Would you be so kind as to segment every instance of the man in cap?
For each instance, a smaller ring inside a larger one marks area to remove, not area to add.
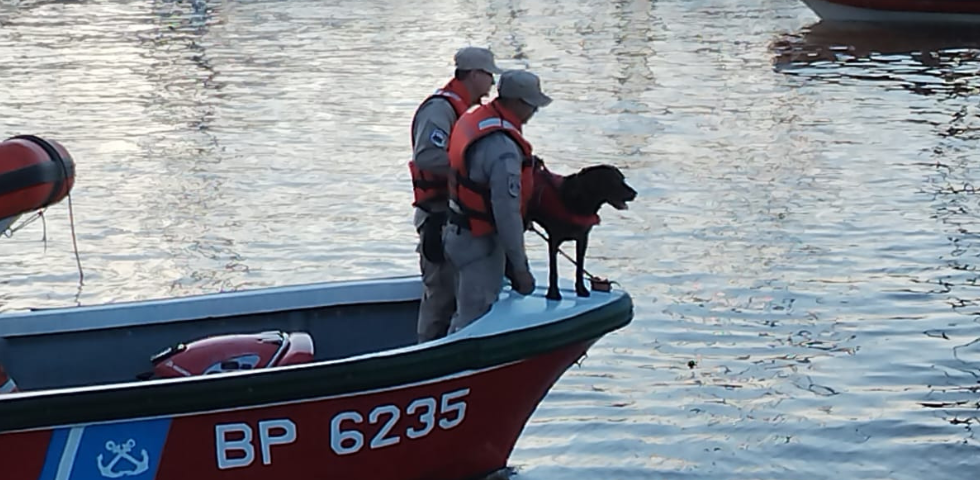
[[[448,190],[449,159],[446,150],[453,125],[464,112],[487,96],[494,83],[494,75],[503,72],[495,65],[494,56],[490,50],[477,47],[465,47],[455,52],[455,77],[423,101],[415,113],[411,127],[413,159],[409,164],[413,185],[415,214],[414,224],[419,236],[420,267],[424,289],[417,324],[418,341],[422,342],[439,338],[446,335],[455,306],[455,273],[452,263],[445,261],[442,240],[442,231],[446,221]]]
[[[450,326],[450,333],[461,329],[489,311],[501,291],[506,267],[510,267],[513,275],[512,288],[522,295],[529,295],[535,289],[535,280],[530,272],[524,244],[524,215],[533,189],[532,174],[534,158],[531,145],[522,136],[522,127],[539,109],[548,105],[553,100],[542,92],[539,77],[527,71],[510,70],[502,73],[497,87],[498,97],[489,103],[466,112],[456,123],[449,142],[450,178],[449,224],[444,233],[445,253],[457,269],[456,310]]]

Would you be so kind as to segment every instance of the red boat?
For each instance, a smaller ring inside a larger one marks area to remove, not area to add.
[[[75,167],[72,157],[60,143],[31,135],[19,135],[0,142],[0,232],[4,231],[22,214],[42,209],[59,202],[67,196],[74,184]]]
[[[980,0],[801,0],[823,20],[838,21],[932,24],[951,24],[980,25]]]
[[[630,295],[617,289],[578,298],[569,284],[564,300],[547,300],[543,287],[524,297],[505,289],[488,315],[464,329],[436,341],[416,345],[416,319],[421,290],[420,278],[409,277],[270,288],[158,300],[0,314],[0,361],[17,391],[0,395],[0,463],[3,480],[88,480],[124,477],[128,480],[247,480],[289,479],[454,480],[479,477],[503,468],[528,418],[558,378],[601,337],[630,323],[634,312]]]

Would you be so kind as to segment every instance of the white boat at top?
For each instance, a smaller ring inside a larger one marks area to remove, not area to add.
[[[980,0],[801,0],[823,20],[836,21],[928,24],[939,24],[980,25]]]

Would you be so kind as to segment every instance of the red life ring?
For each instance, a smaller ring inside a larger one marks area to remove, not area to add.
[[[60,143],[30,135],[19,135],[0,142],[0,220],[38,210],[57,203],[66,197],[74,185],[75,167],[72,157]]]

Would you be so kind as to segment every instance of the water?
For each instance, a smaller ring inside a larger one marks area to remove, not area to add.
[[[30,131],[67,144],[78,161],[78,182],[71,200],[85,283],[79,286],[66,201],[0,244],[0,310],[119,301],[257,287],[417,272],[407,169],[409,120],[418,101],[448,78],[455,48],[470,43],[492,47],[505,67],[533,68],[556,101],[528,124],[526,134],[554,169],[566,173],[598,161],[618,164],[641,195],[628,212],[606,209],[592,239],[587,269],[620,281],[636,298],[636,321],[597,344],[582,367],[568,371],[532,418],[511,459],[523,479],[969,479],[980,464],[973,428],[978,421],[978,274],[980,209],[975,192],[980,176],[971,153],[978,140],[979,43],[948,32],[851,31],[823,24],[798,0],[524,1],[139,1],[3,2],[0,6],[0,127],[3,137]],[[535,236],[527,236],[539,283],[546,280],[545,249]]]

